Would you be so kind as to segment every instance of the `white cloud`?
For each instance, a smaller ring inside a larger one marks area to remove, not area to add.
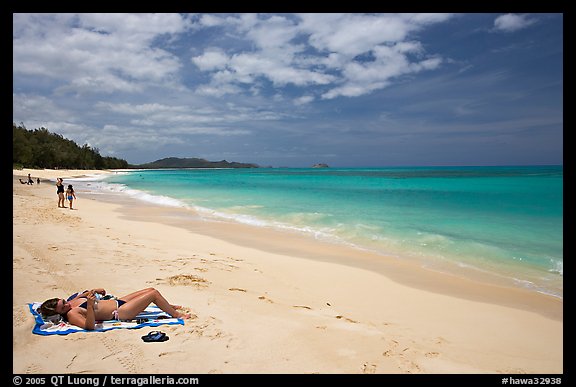
[[[321,95],[323,99],[332,99],[340,96],[351,97],[357,97],[371,92],[375,90],[383,88],[389,85],[389,82],[377,82],[361,84],[359,83],[349,82],[342,86],[336,87]]]
[[[294,102],[295,105],[302,105],[307,104],[313,101],[314,101],[315,98],[312,96],[306,95],[308,96],[303,96],[295,99]]]
[[[100,102],[95,105],[96,108],[106,111],[130,115],[143,114],[152,114],[160,112],[182,112],[187,111],[186,107],[182,106],[177,106],[167,105],[156,103],[138,104],[122,103],[118,103]]]
[[[217,16],[208,14],[205,14],[200,17],[199,24],[200,24],[205,27],[211,27],[223,25],[225,22],[225,20]]]
[[[312,84],[328,84],[336,78],[330,75],[296,67],[268,55],[264,54],[240,54],[233,56],[229,66],[234,72],[239,80],[245,79],[245,82],[251,82],[257,76],[263,76],[271,81],[274,85],[283,86],[289,84],[293,84],[299,86],[306,86]]]
[[[215,70],[224,69],[229,59],[227,55],[219,48],[208,48],[203,54],[198,56],[191,59],[194,64],[202,71],[210,71]]]
[[[17,93],[13,93],[13,117],[26,117],[25,125],[33,125],[34,127],[45,126],[44,122],[47,120],[61,119],[65,119],[70,116],[70,112],[67,110],[58,106],[59,105],[52,100],[44,96],[36,95],[28,95]]]
[[[319,99],[360,96],[388,86],[399,76],[435,68],[442,62],[440,58],[430,57],[412,34],[428,25],[446,20],[450,15],[388,14],[369,15],[357,14],[231,15],[127,14],[13,14],[13,78],[30,83],[40,81],[52,96],[42,97],[24,92],[14,96],[13,116],[26,118],[26,124],[48,123],[65,132],[115,130],[119,143],[156,129],[166,134],[178,132],[223,135],[240,135],[249,133],[244,129],[233,129],[231,125],[284,119],[288,113],[264,108],[268,101],[282,99],[297,106],[307,105]],[[227,97],[245,102],[248,94],[256,107],[244,110],[223,105],[206,112],[205,106],[212,106],[213,98]],[[82,99],[87,104],[82,108],[90,120],[77,128],[76,113]],[[197,77],[185,85],[180,80],[191,68]],[[124,103],[124,93],[132,93],[132,103]],[[101,115],[106,116],[106,124],[94,124]],[[208,97],[209,102],[199,102]]]
[[[529,19],[527,15],[510,14],[506,14],[497,17],[494,22],[494,28],[496,31],[509,32],[513,32],[527,27],[535,23],[535,20]]]
[[[60,92],[74,91],[78,93],[111,92],[121,91],[132,92],[140,92],[145,84],[170,83],[181,66],[179,59],[168,51],[152,46],[154,39],[164,35],[184,32],[188,28],[185,20],[178,15],[164,14],[38,14],[15,14],[13,20],[13,66],[15,75],[30,76],[38,76],[61,83]]]
[[[406,54],[414,52],[421,52],[421,46],[412,42],[405,42],[392,46],[378,46],[373,49],[374,61],[362,63],[352,61],[346,64],[342,72],[346,80],[342,86],[335,87],[322,95],[322,99],[331,99],[339,96],[354,97],[366,94],[378,89],[381,89],[390,85],[393,79],[402,75],[416,73],[425,70],[430,70],[438,67],[441,62],[441,58],[428,58],[418,62],[410,62]]]
[[[107,34],[115,34],[123,36],[138,45],[142,42],[149,41],[159,35],[180,33],[187,28],[186,22],[182,16],[178,14],[160,13],[135,14],[123,13],[88,13],[78,15],[79,24],[85,28],[91,30],[100,31]]]
[[[230,95],[239,94],[243,91],[241,88],[235,85],[231,84],[223,84],[219,85],[213,81],[211,84],[201,85],[195,90],[197,94],[202,96],[217,97],[221,97],[230,94]]]
[[[283,51],[287,50],[292,51],[298,51],[299,47],[291,43],[298,33],[298,29],[296,28],[296,24],[285,17],[281,16],[271,16],[270,18],[262,20],[251,28],[247,30],[246,35],[258,48],[272,50]]]
[[[367,15],[345,14],[303,14],[301,30],[310,34],[309,43],[318,50],[322,52],[337,53],[352,57],[369,51],[379,44],[389,42],[398,42],[405,38],[407,34],[411,29],[411,25],[403,18],[396,15]]]
[[[243,92],[245,87],[254,95],[259,95],[258,88],[266,86],[259,80],[266,79],[276,88],[292,85],[299,87],[317,86],[315,93],[325,98],[334,98],[338,96],[359,96],[387,86],[398,76],[436,68],[442,61],[438,58],[429,59],[420,42],[409,38],[410,34],[434,23],[443,22],[452,16],[447,14],[329,14],[301,14],[290,16],[243,14],[239,16],[214,17],[209,26],[225,26],[226,32],[247,43],[242,50],[229,53],[222,47],[210,47],[191,59],[198,69],[210,74],[210,82],[198,87],[196,92],[206,95],[221,95]],[[309,102],[307,98],[295,100],[295,103]],[[420,61],[415,61],[414,57],[419,57]]]

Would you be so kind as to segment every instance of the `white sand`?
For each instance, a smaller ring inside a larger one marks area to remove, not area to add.
[[[224,224],[211,237],[174,224],[159,223],[155,210],[144,205],[128,210],[119,205],[78,196],[74,210],[57,208],[56,190],[53,181],[31,186],[20,184],[16,178],[28,175],[45,179],[99,173],[103,171],[14,170],[13,193],[13,373],[441,373],[563,373],[563,301],[525,290],[497,287],[400,264],[389,264],[389,274],[349,265],[365,258],[358,252],[340,250],[341,261],[331,249],[294,236],[284,238],[258,231],[238,244],[236,233],[250,228]],[[64,336],[32,335],[33,319],[26,304],[95,287],[104,287],[108,292],[120,296],[145,287],[156,287],[172,303],[182,305],[196,316],[180,325],[71,334]],[[162,343],[144,343],[139,337],[156,328],[166,332],[171,339]],[[299,254],[285,242],[296,243],[309,254]]]

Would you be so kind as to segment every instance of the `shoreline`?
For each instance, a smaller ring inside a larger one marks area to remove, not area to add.
[[[258,361],[287,357],[292,360],[269,365],[256,372],[321,373],[493,373],[497,372],[562,373],[562,301],[526,290],[488,285],[416,267],[393,259],[375,262],[370,254],[325,244],[296,235],[284,235],[272,230],[254,230],[248,226],[224,223],[191,222],[178,214],[179,209],[132,203],[113,203],[96,198],[80,197],[76,211],[58,210],[52,184],[20,187],[17,178],[30,172],[14,171],[13,201],[41,206],[43,213],[53,215],[39,220],[14,218],[14,314],[18,314],[25,328],[13,337],[14,343],[24,341],[40,347],[50,339],[34,337],[20,302],[31,302],[31,291],[16,285],[17,277],[25,283],[33,282],[35,276],[23,271],[23,262],[29,262],[40,276],[40,289],[64,291],[78,287],[99,286],[118,287],[123,275],[130,275],[122,286],[156,286],[170,299],[191,308],[198,317],[185,328],[193,327],[192,344],[204,346],[215,357],[199,358],[201,372],[208,372],[217,362],[223,372],[255,372]],[[143,353],[143,363],[158,362],[151,372],[197,372]],[[226,342],[236,350],[232,356],[216,338],[203,343],[198,334],[202,327],[230,339]],[[94,270],[106,284],[93,283],[89,270],[95,255],[108,263]],[[116,336],[135,346],[142,331],[120,330]],[[69,177],[65,171],[29,171],[41,178]],[[168,279],[188,280],[193,273],[207,281],[174,286]],[[57,266],[55,283],[50,281],[50,271],[40,265],[44,261]],[[171,340],[166,344],[178,347],[178,356],[191,356],[183,344]],[[69,233],[52,235],[49,230],[63,222]],[[267,355],[256,349],[256,343],[268,348],[281,342],[281,350],[271,349]],[[19,359],[13,371],[23,372],[28,359]],[[97,372],[73,365],[66,372]],[[91,283],[84,285],[68,278],[72,274]],[[66,345],[79,339],[70,335],[62,338]],[[22,240],[37,234],[34,246]],[[74,177],[86,175],[93,171],[72,171]],[[227,363],[218,360],[217,354],[229,359]],[[394,343],[407,345],[400,351]],[[59,262],[62,254],[69,263]]]
[[[127,219],[176,226],[192,232],[227,241],[246,247],[256,247],[267,252],[344,265],[369,270],[385,276],[402,284],[428,291],[466,299],[530,310],[558,320],[563,318],[562,307],[564,298],[514,284],[512,279],[502,277],[474,268],[461,268],[452,263],[445,263],[441,266],[425,267],[423,261],[387,255],[349,245],[320,240],[308,235],[294,231],[277,229],[270,227],[260,227],[237,222],[203,217],[190,208],[174,207],[141,200],[116,193],[100,192],[96,195],[88,194],[91,198],[111,203],[122,204],[119,210]]]
[[[499,279],[491,274],[462,272],[458,273],[445,270],[437,270],[423,267],[416,261],[387,256],[350,246],[317,240],[308,235],[232,222],[201,219],[194,214],[182,214],[190,210],[182,208],[175,208],[138,201],[138,199],[126,198],[118,209],[125,219],[156,224],[169,224],[195,233],[236,244],[248,248],[256,248],[265,252],[342,265],[374,272],[401,284],[427,291],[470,300],[484,302],[532,311],[557,320],[562,320],[563,316],[562,308],[563,298],[510,284],[508,279]],[[97,198],[106,201],[111,198]]]

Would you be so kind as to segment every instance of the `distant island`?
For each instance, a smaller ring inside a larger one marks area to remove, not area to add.
[[[323,163],[317,163],[319,164],[315,164],[314,163],[313,168],[329,168],[329,166],[327,164]]]
[[[130,168],[147,169],[179,168],[259,168],[258,164],[234,162],[228,162],[227,160],[217,161],[209,161],[199,158],[184,158],[168,157],[147,163],[134,165],[130,165]]]

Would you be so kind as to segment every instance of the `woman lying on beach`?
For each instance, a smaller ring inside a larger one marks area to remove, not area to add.
[[[38,310],[44,317],[48,317],[59,314],[70,323],[88,330],[93,330],[97,320],[108,320],[112,319],[123,320],[129,320],[135,318],[138,314],[146,309],[150,303],[154,303],[163,311],[175,318],[190,318],[189,314],[180,313],[175,309],[180,309],[180,306],[170,304],[156,288],[148,288],[137,291],[117,299],[113,298],[96,300],[106,295],[106,291],[102,288],[97,288],[73,295],[67,300],[60,298],[52,298],[42,303]]]

